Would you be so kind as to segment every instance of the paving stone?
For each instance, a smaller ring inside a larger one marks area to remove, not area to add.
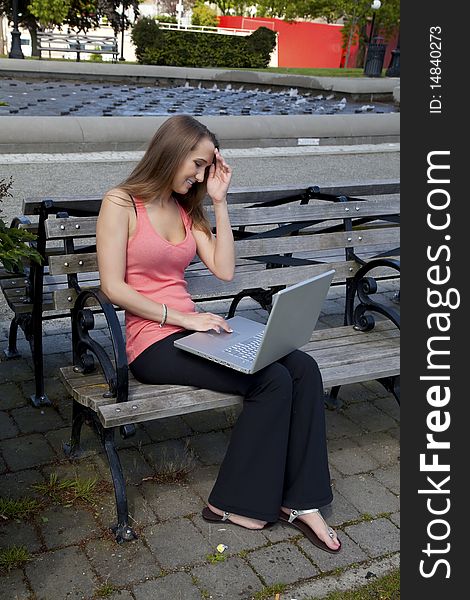
[[[324,576],[305,583],[298,584],[289,589],[289,598],[300,600],[315,600],[326,597],[336,591],[336,597],[341,598],[341,593],[345,592],[344,597],[352,589],[368,583],[371,572],[378,578],[400,568],[399,555],[393,555],[387,558],[373,561],[369,561],[363,566],[355,566],[342,572]]]
[[[29,401],[24,395],[21,388],[15,383],[2,383],[2,386],[0,394],[0,405],[2,409],[7,410],[18,407],[26,405]],[[3,372],[0,368],[0,378],[3,379]]]
[[[391,491],[398,496],[400,493],[400,470],[399,465],[395,464],[388,468],[384,468],[375,470],[373,474],[377,479]]]
[[[36,470],[25,470],[14,473],[4,473],[0,479],[0,497],[18,499],[22,497],[40,497],[39,493],[34,491],[31,486],[37,483],[44,483],[44,478],[40,472]]]
[[[188,425],[180,416],[176,417],[170,417],[163,419],[158,419],[144,423],[143,426],[147,432],[152,441],[159,442],[171,439],[181,438],[191,434],[191,429]]]
[[[5,522],[0,525],[0,548],[6,548],[12,546],[25,546],[30,553],[33,553],[39,551],[42,545],[37,532],[36,528],[33,523],[18,522],[14,521]]]
[[[342,523],[354,520],[360,517],[359,511],[334,488],[334,499],[330,506],[330,510],[328,511],[322,509],[322,513],[325,519],[333,526],[341,525]]]
[[[188,481],[191,487],[197,492],[204,502],[206,502],[215,483],[219,470],[219,465],[210,465],[208,466],[198,466],[188,474]]]
[[[378,409],[370,402],[362,402],[364,403],[352,404],[345,411],[349,419],[357,423],[369,431],[385,431],[396,426],[396,421],[382,411]]]
[[[263,534],[270,542],[274,543],[289,540],[299,536],[300,532],[294,528],[282,522],[278,521],[276,524],[269,528],[263,530]]]
[[[101,470],[93,458],[86,461],[73,461],[65,460],[59,464],[49,465],[45,466],[42,470],[45,478],[48,480],[51,474],[57,475],[59,480],[68,479],[77,479],[86,480],[95,479],[102,482],[103,478]]]
[[[341,410],[328,410],[325,412],[326,422],[326,427],[327,435],[329,440],[346,436],[357,435],[366,430],[356,424],[347,418]]]
[[[7,466],[5,462],[1,456],[0,457],[0,474],[4,473],[7,469]]]
[[[213,432],[205,434],[197,435],[190,438],[189,444],[196,454],[196,455],[203,464],[220,464],[224,457],[228,446],[229,440],[228,436],[221,432]]]
[[[254,594],[262,590],[263,586],[260,580],[253,572],[251,568],[247,565],[239,557],[232,557],[220,563],[206,565],[195,568],[190,573],[196,578],[198,587],[207,594],[205,597],[210,597],[214,600],[246,600],[253,597]]]
[[[399,499],[372,476],[362,474],[344,478],[344,479],[336,482],[336,487],[341,494],[363,514],[369,514],[374,515],[386,512],[396,512],[399,508]]]
[[[6,462],[10,469],[14,471],[31,467],[51,462],[57,458],[55,454],[42,434],[32,434],[18,437],[0,442],[0,449]]]
[[[398,440],[388,432],[372,432],[365,435],[354,437],[353,440],[377,460],[379,464],[385,466],[397,464],[400,458],[400,445]]]
[[[62,598],[79,598],[91,596],[97,586],[96,578],[86,558],[79,549],[72,547],[38,555],[25,565],[25,571],[38,600],[47,600],[56,599],[59,589]]]
[[[64,425],[63,419],[53,407],[43,407],[39,409],[31,406],[18,408],[11,411],[11,415],[15,420],[19,428],[22,433],[45,432],[55,429]]]
[[[398,528],[387,519],[382,518],[353,525],[345,528],[345,532],[372,557],[376,557],[391,552],[399,551],[400,547],[400,533]]]
[[[86,460],[94,456],[99,453],[104,453],[103,448],[97,436],[90,427],[84,426],[82,429],[80,443],[81,451],[78,457],[73,460],[75,461]],[[62,427],[45,433],[45,437],[50,444],[54,449],[58,456],[65,458],[66,456],[64,452],[64,443],[70,443],[71,430],[70,425],[66,427]]]
[[[107,600],[134,600],[134,596],[127,590],[123,589],[124,590],[119,590],[113,593],[109,596],[106,596]]]
[[[362,449],[349,438],[343,438],[340,440],[334,440],[328,443],[329,453],[329,462],[344,475],[351,475],[371,471],[380,465],[372,456]]]
[[[5,382],[16,382],[20,383],[28,380],[32,380],[34,376],[34,372],[30,364],[23,357],[18,359],[8,360],[2,360],[0,363],[0,367],[1,379]]]
[[[119,456],[126,482],[129,484],[138,484],[145,478],[154,474],[152,467],[147,463],[141,453],[136,449],[131,448],[129,449],[124,449],[119,451]]]
[[[371,398],[371,390],[366,387],[363,383],[353,383],[341,387],[339,394],[339,396],[343,401],[346,405],[345,409],[354,404],[364,402],[368,403]],[[339,324],[343,326],[343,323]]]
[[[129,522],[133,529],[139,530],[144,526],[157,522],[157,517],[152,509],[152,505],[144,498],[136,486],[127,486],[127,496],[128,502]],[[101,496],[94,510],[97,518],[105,530],[117,522],[116,506],[114,492]]]
[[[18,429],[15,424],[15,423],[8,413],[4,411],[0,411],[0,439],[6,439],[11,438],[17,435]]]
[[[398,512],[390,515],[389,518],[398,528],[400,528],[401,522],[400,517],[400,513]]]
[[[201,534],[191,521],[185,518],[181,518],[150,526],[144,529],[143,535],[149,546],[162,566],[170,569],[200,562],[205,560],[206,556],[212,552],[213,550],[207,539]]]
[[[318,569],[298,550],[294,544],[287,542],[283,542],[249,553],[247,557],[248,562],[252,565],[255,571],[265,582],[268,587],[278,583],[290,584],[302,579],[314,576],[319,573]]]
[[[249,550],[267,545],[268,539],[264,534],[265,530],[252,530],[244,529],[236,525],[223,523],[211,523],[204,520],[200,514],[191,518],[193,522],[208,540],[212,548],[212,553],[216,553],[216,549],[219,543],[225,544],[228,547],[226,553],[230,555],[235,554],[243,550]]]
[[[201,595],[197,587],[193,584],[191,576],[187,573],[179,572],[134,586],[133,591],[136,600],[155,600],[159,599],[178,600],[201,600]]]
[[[147,579],[153,579],[161,575],[161,571],[150,551],[140,539],[118,545],[114,540],[104,539],[91,541],[86,544],[85,551],[96,571],[100,574],[100,578],[112,585],[119,586],[126,586],[130,584],[143,582]]]
[[[76,507],[70,507],[54,506],[43,512],[39,521],[41,530],[46,544],[49,549],[76,544],[84,540],[101,534],[102,533],[91,513],[87,509]]]
[[[358,563],[368,559],[368,555],[342,531],[338,531],[337,533],[342,545],[341,551],[337,554],[331,554],[316,547],[305,537],[298,541],[297,544],[301,549],[323,573],[332,571],[336,569],[346,567],[352,563]]]
[[[0,583],[1,593],[4,600],[31,600],[31,596],[27,586],[23,572],[19,569],[16,569],[1,575]]]
[[[197,494],[188,486],[180,483],[168,484],[159,484],[154,481],[150,482],[144,482],[141,487],[141,492],[145,497],[147,501],[157,515],[162,520],[166,520],[173,517],[183,516],[200,512],[205,504]]]
[[[229,409],[222,408],[210,410],[190,413],[183,416],[184,421],[189,425],[194,432],[201,433],[206,433],[223,429],[233,426],[240,411],[229,411]]]
[[[397,421],[399,421],[401,414],[400,410],[400,406],[395,398],[390,394],[388,396],[383,398],[379,398],[373,401],[373,404],[378,408]]]

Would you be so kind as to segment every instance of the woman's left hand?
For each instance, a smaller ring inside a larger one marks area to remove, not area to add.
[[[228,189],[231,179],[232,173],[232,169],[225,161],[217,148],[215,150],[215,162],[210,167],[207,182],[207,192],[211,198],[214,205],[225,202]]]

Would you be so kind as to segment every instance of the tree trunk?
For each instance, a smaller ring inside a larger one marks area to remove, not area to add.
[[[29,25],[28,24],[28,28],[31,38],[31,55],[35,57],[39,57],[40,53],[38,49],[37,36],[37,27]]]

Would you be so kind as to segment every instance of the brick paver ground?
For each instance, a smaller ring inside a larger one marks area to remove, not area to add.
[[[330,555],[313,547],[297,530],[279,523],[264,531],[246,531],[236,526],[207,524],[199,515],[215,478],[237,414],[237,409],[215,410],[141,425],[135,438],[122,442],[120,453],[128,483],[130,513],[139,539],[118,546],[108,528],[115,518],[114,498],[106,459],[93,432],[85,426],[83,436],[84,455],[77,461],[69,462],[62,453],[62,445],[69,435],[71,405],[57,376],[57,367],[70,360],[68,325],[64,320],[62,326],[46,322],[47,354],[45,359],[47,390],[54,406],[41,409],[31,409],[27,398],[33,389],[32,361],[25,343],[23,358],[0,362],[0,492],[1,499],[35,499],[38,505],[28,517],[9,518],[6,514],[0,521],[0,553],[23,546],[27,560],[19,567],[0,570],[0,600],[56,600],[109,598],[113,600],[186,600],[208,599],[245,600],[275,597],[274,589],[280,590],[280,600],[321,598],[334,589],[343,590],[367,582],[371,572],[378,576],[398,567],[399,537],[399,408],[395,400],[375,381],[342,388],[343,407],[327,413],[328,442],[335,501],[324,513],[329,522],[337,528],[345,549],[338,555]],[[59,490],[51,496],[45,493],[51,480],[97,480],[94,502],[74,501]],[[157,483],[157,474],[167,462],[191,464],[187,478],[177,482]],[[328,309],[319,326],[341,322],[339,292],[328,303]],[[0,349],[5,348],[9,325],[7,321],[0,323]],[[251,316],[262,318],[263,314],[246,307]],[[218,543],[228,546],[223,554],[217,552]],[[390,299],[395,291],[391,289],[384,295]]]

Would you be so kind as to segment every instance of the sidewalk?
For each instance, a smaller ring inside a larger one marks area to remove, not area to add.
[[[273,599],[278,591],[281,600],[322,598],[333,589],[346,590],[399,567],[399,408],[395,400],[376,382],[343,387],[340,396],[346,402],[340,411],[327,411],[327,428],[334,501],[325,517],[339,532],[344,550],[338,555],[330,555],[315,548],[296,530],[277,523],[271,530],[252,532],[233,526],[209,525],[199,515],[219,469],[237,413],[233,408],[200,413],[139,425],[136,437],[121,443],[120,455],[127,480],[130,509],[138,540],[118,546],[107,528],[115,519],[114,499],[106,459],[93,432],[85,425],[83,432],[84,457],[73,463],[64,458],[60,445],[69,438],[71,405],[57,376],[57,368],[71,360],[69,326],[66,321],[46,322],[44,343],[47,390],[54,406],[39,410],[31,407],[26,399],[33,390],[32,363],[28,345],[21,339],[20,348],[24,353],[21,359],[0,362],[0,473],[0,498],[37,498],[43,505],[29,519],[3,520],[0,524],[0,547],[25,546],[30,557],[23,567],[0,573],[0,599],[53,600],[106,597],[114,600]],[[97,478],[96,504],[75,503],[68,507],[47,500],[30,486],[48,481],[52,473],[62,478]],[[335,288],[330,292],[319,326],[341,324],[343,290]],[[163,469],[172,470],[192,462],[188,478],[166,483],[156,482]],[[265,318],[265,313],[247,300],[244,315],[259,319]],[[9,323],[0,321],[0,349],[5,349]],[[228,546],[222,554],[216,550],[219,543]],[[393,288],[384,294],[390,301]]]

